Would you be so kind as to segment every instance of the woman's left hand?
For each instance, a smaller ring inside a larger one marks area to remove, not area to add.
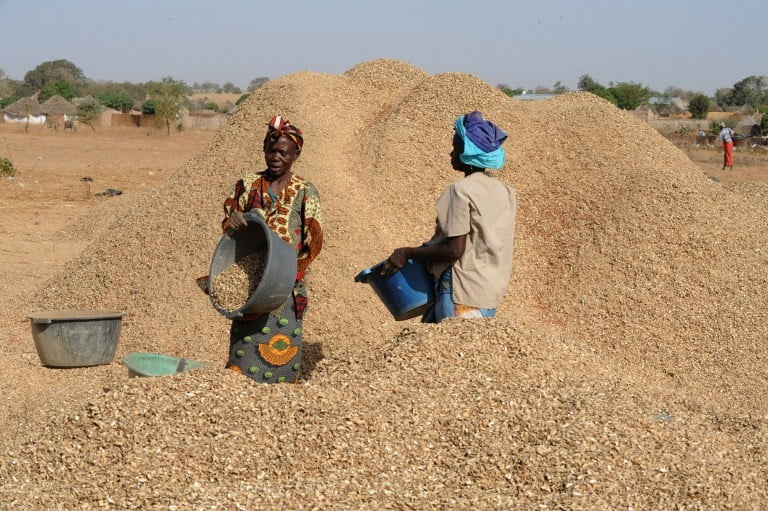
[[[242,229],[247,227],[247,222],[242,212],[238,210],[234,210],[230,216],[230,225],[234,230]]]

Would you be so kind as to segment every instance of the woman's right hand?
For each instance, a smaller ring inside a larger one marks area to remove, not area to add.
[[[241,229],[247,227],[247,222],[242,211],[234,210],[231,214],[229,219],[231,227],[236,230]]]
[[[391,275],[407,264],[409,247],[402,247],[394,250],[385,263],[380,273],[386,276]]]

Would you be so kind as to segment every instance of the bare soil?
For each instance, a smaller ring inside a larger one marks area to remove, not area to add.
[[[0,229],[3,241],[0,276],[7,287],[3,297],[14,298],[21,290],[30,289],[50,276],[85,247],[90,237],[51,240],[53,234],[70,226],[97,206],[105,207],[129,201],[155,188],[204,146],[213,136],[213,132],[193,131],[174,133],[170,138],[161,130],[137,128],[101,128],[94,132],[83,125],[77,133],[32,126],[26,133],[22,124],[0,123],[0,156],[11,159],[16,171],[13,177],[0,177],[0,213],[3,219]],[[109,189],[122,191],[122,195],[107,195]],[[100,222],[95,219],[95,228]]]

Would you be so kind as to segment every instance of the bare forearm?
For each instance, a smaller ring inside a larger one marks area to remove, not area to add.
[[[446,261],[453,261],[459,258],[462,254],[457,254],[455,250],[449,245],[444,243],[426,246],[412,247],[405,247],[405,253],[407,258],[418,259],[416,260],[441,262]]]

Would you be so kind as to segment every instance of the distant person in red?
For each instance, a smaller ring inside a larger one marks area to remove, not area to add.
[[[725,122],[720,122],[719,127],[720,125],[721,130],[718,136],[718,141],[721,141],[723,145],[724,157],[724,161],[722,170],[729,168],[732,172],[733,168],[733,149],[734,145],[733,138],[735,136],[735,132],[730,128],[726,127]]]

